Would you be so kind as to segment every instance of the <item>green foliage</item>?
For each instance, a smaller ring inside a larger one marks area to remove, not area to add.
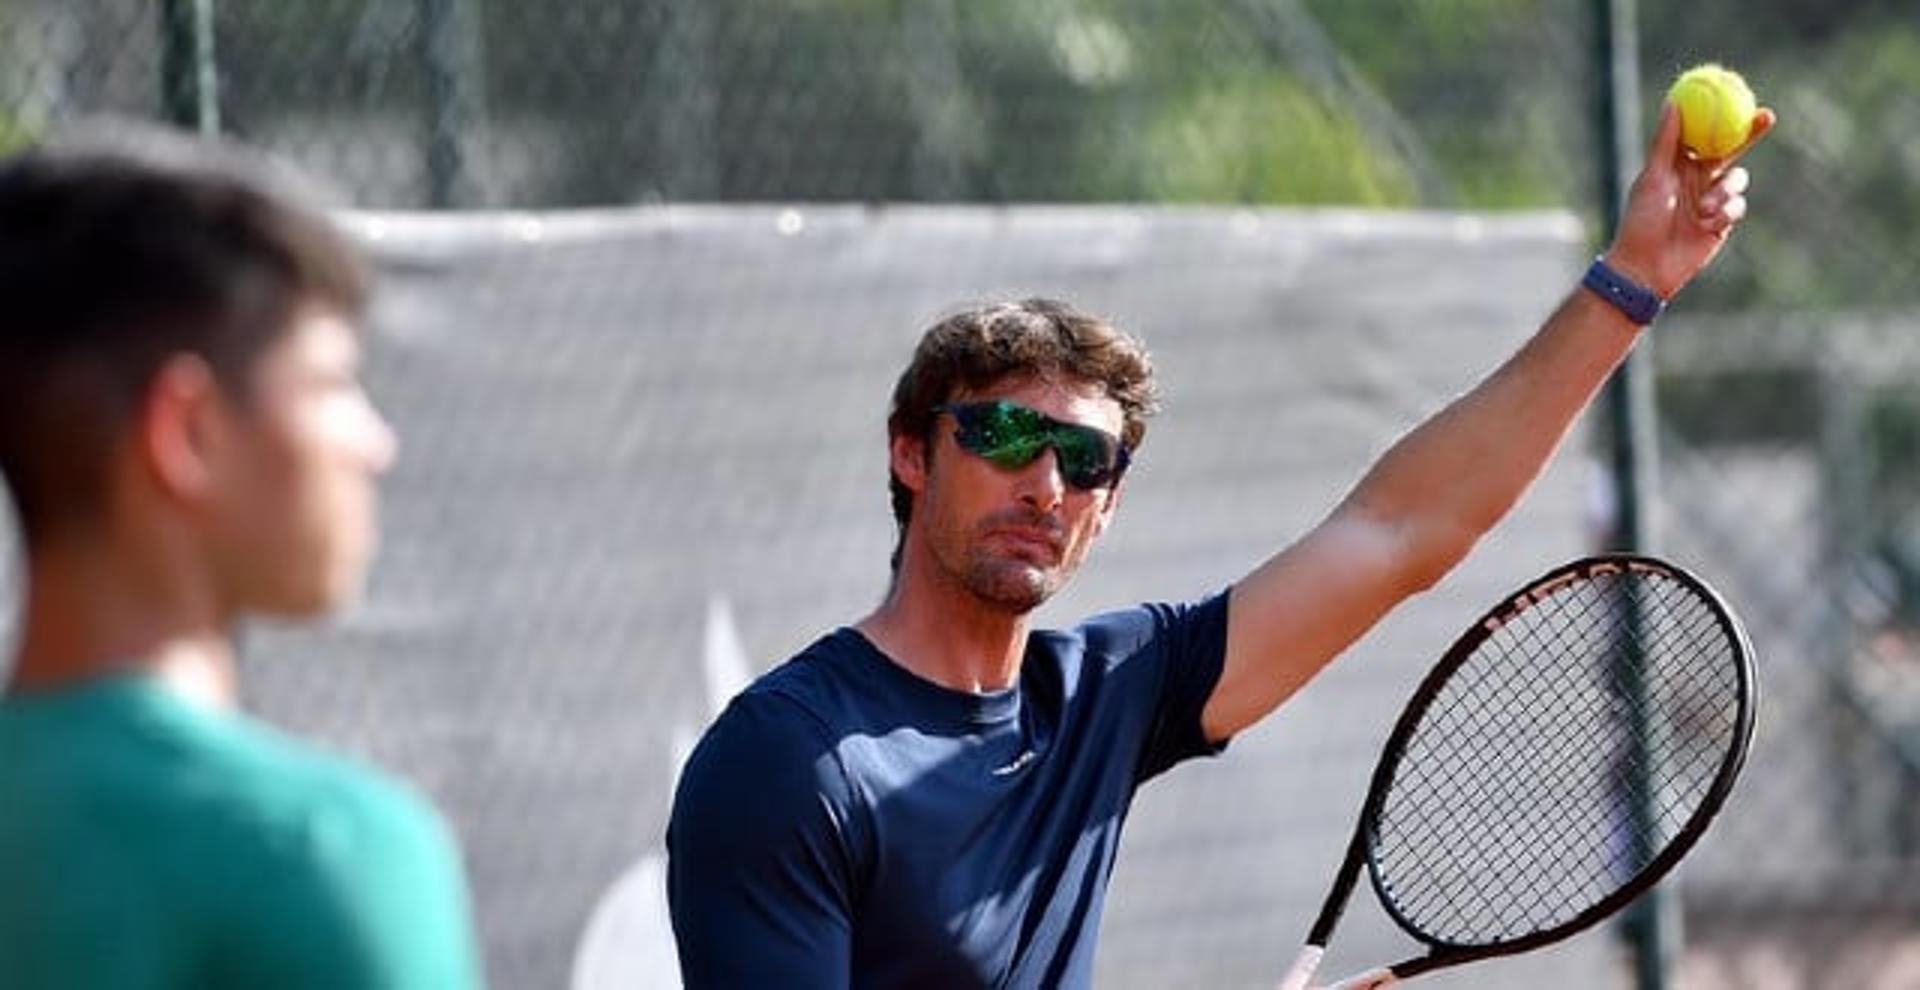
[[[20,43],[14,27],[19,17],[6,0],[0,0],[0,156],[4,156],[28,147],[38,140],[37,131],[25,121],[17,106],[16,99],[10,91],[16,85],[6,70],[8,63],[19,58],[12,49]]]
[[[490,205],[538,207],[656,199],[929,201],[1148,201],[1494,209],[1563,208],[1598,219],[1600,154],[1594,0],[730,0],[594,0],[545,6],[501,0],[441,3],[217,4],[224,120],[235,134],[310,153],[340,186],[385,189],[407,206],[404,179],[370,183],[355,171],[411,173],[441,79],[424,65],[425,10],[462,11],[475,155],[507,157],[522,178]],[[1756,176],[1752,216],[1710,278],[1689,289],[1682,305],[1695,310],[1870,308],[1911,304],[1920,297],[1920,37],[1910,0],[1693,0],[1684,4],[1639,4],[1643,126],[1650,127],[1667,80],[1689,63],[1718,58],[1744,70],[1784,123],[1747,161]],[[9,34],[0,0],[0,86],[46,48],[38,39]],[[0,146],[26,136],[0,94]],[[118,52],[125,38],[88,39],[87,50]],[[80,66],[64,79],[130,78]]]
[[[1360,75],[1386,98],[1417,133],[1423,147],[1449,181],[1459,205],[1471,208],[1531,208],[1576,206],[1591,197],[1591,165],[1580,158],[1594,126],[1586,104],[1588,72],[1594,57],[1578,28],[1582,5],[1564,0],[1435,0],[1414,4],[1391,3],[1386,0],[1321,0],[1308,5]]]
[[[1920,26],[1912,22],[1910,6],[1869,0],[1823,3],[1736,4],[1715,0],[1708,16],[1657,10],[1645,33],[1643,61],[1655,83],[1692,61],[1716,57],[1743,69],[1763,100],[1781,113],[1781,127],[1744,162],[1755,174],[1754,213],[1712,278],[1689,292],[1688,305],[1716,309],[1865,309],[1911,304],[1920,297],[1920,99]],[[1726,33],[1715,36],[1702,24],[1724,23]]]
[[[1147,163],[1147,190],[1152,199],[1180,202],[1280,203],[1295,204],[1342,203],[1381,207],[1405,207],[1416,202],[1412,181],[1390,149],[1381,148],[1343,107],[1329,105],[1286,76],[1253,75],[1211,81],[1183,98],[1166,102],[1142,139]]]
[[[27,126],[8,113],[0,112],[0,156],[8,155],[21,150],[35,143],[38,139],[35,130]]]

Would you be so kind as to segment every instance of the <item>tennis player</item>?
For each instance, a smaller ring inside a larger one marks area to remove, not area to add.
[[[893,506],[900,527],[891,590],[876,612],[828,634],[742,692],[709,729],[683,771],[669,828],[669,896],[685,979],[690,987],[1081,987],[1090,984],[1103,899],[1131,796],[1143,782],[1186,759],[1219,752],[1233,735],[1273,710],[1400,601],[1440,579],[1517,500],[1660,307],[1715,257],[1746,210],[1747,171],[1680,152],[1677,115],[1668,110],[1626,207],[1617,239],[1531,340],[1492,375],[1392,447],[1323,522],[1224,592],[1189,603],[1126,608],[1060,631],[1029,629],[1029,613],[1070,579],[1120,504],[1124,475],[1154,404],[1152,373],[1141,345],[1103,320],[1037,299],[962,312],[927,331],[895,390],[889,424]],[[1775,120],[1765,109],[1756,117],[1755,141]]]
[[[149,134],[127,147],[87,146],[30,153],[0,165],[0,463],[24,533],[26,593],[17,648],[0,703],[0,985],[27,990],[282,988],[462,990],[479,984],[462,866],[445,823],[419,794],[377,771],[280,734],[235,711],[234,625],[249,614],[300,619],[324,613],[356,590],[374,545],[374,481],[395,457],[395,440],[362,391],[356,368],[367,283],[361,260],[327,221],[274,191],[279,183],[234,151]]]

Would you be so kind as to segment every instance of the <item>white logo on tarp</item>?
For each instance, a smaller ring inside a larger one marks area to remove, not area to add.
[[[596,904],[576,950],[570,984],[572,990],[627,990],[637,987],[668,987],[682,985],[666,895],[666,864],[664,850],[653,850],[641,856],[616,879]],[[710,597],[706,618],[702,664],[709,721],[750,681],[749,667],[729,605],[723,596]],[[696,729],[682,725],[672,731],[671,755],[673,775],[665,791],[670,800],[677,777],[693,747]]]

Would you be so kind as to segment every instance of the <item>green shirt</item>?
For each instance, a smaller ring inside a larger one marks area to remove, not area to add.
[[[22,990],[285,988],[462,990],[479,984],[465,885],[454,842],[442,819],[419,795],[374,770],[301,743],[249,718],[195,705],[145,676],[121,676],[44,694],[0,698],[0,984]]]

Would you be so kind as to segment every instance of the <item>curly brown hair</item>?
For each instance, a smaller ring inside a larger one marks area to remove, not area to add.
[[[1158,408],[1158,394],[1148,353],[1141,342],[1104,319],[1081,312],[1063,302],[1039,297],[976,307],[945,318],[925,332],[893,392],[888,424],[889,437],[908,436],[928,440],[940,406],[962,393],[983,391],[1009,378],[1051,378],[1095,384],[1120,405],[1123,415],[1122,442],[1132,452],[1144,441],[1147,420]],[[899,532],[890,565],[897,570],[912,508],[912,494],[891,470],[889,482],[892,510]]]

